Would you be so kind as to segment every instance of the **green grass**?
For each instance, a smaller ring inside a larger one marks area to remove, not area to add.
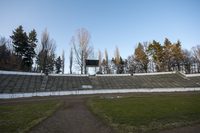
[[[95,114],[101,118],[115,129],[121,132],[127,133],[128,132],[156,132],[164,129],[176,127],[183,126],[200,122],[200,94],[175,94],[157,95],[144,95],[132,97],[124,98],[105,99],[99,98],[89,100],[88,104],[90,108]]]
[[[39,101],[41,102],[21,103],[17,103],[14,105],[0,105],[0,132],[3,133],[22,133],[26,132],[31,128],[40,122],[45,119],[53,113],[61,104],[61,102],[57,101]]]

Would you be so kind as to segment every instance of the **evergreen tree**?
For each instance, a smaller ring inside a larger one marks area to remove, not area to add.
[[[14,30],[16,31],[13,31],[13,35],[11,36],[9,37],[11,37],[14,49],[15,52],[17,56],[21,56],[19,57],[23,58],[25,52],[28,45],[28,37],[26,33],[25,31],[24,33],[23,27],[20,25],[19,27]]]
[[[26,49],[25,56],[25,62],[27,63],[25,63],[27,67],[28,71],[31,71],[32,66],[33,62],[33,59],[36,55],[35,50],[34,50],[37,44],[36,44],[38,40],[37,39],[37,34],[35,30],[34,29],[29,33],[28,40],[28,45]]]
[[[55,64],[56,68],[56,72],[57,74],[61,72],[62,62],[61,57],[60,59],[60,55],[56,60]]]
[[[36,35],[37,37],[36,31],[34,30],[29,33],[29,36],[27,36],[26,32],[24,32],[23,27],[21,25],[13,31],[13,35],[11,36],[10,36],[12,40],[13,45],[15,53],[19,59],[20,57],[22,61],[21,66],[21,70],[26,71],[31,71],[32,66],[33,62],[33,57],[35,56],[35,52],[34,49],[36,46],[37,40]]]
[[[118,73],[120,74],[124,73],[124,61],[120,55],[120,62],[118,68]]]

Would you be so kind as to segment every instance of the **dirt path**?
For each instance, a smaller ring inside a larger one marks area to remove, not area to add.
[[[200,125],[194,125],[192,126],[182,127],[169,130],[158,132],[161,133],[200,133]]]
[[[29,132],[31,133],[111,133],[113,132],[111,128],[107,126],[95,117],[87,108],[85,104],[86,99],[84,98],[75,98],[71,99],[66,99],[64,104],[61,108],[60,110],[59,110],[52,116],[37,126],[33,128],[33,130]]]
[[[69,96],[47,97],[40,97],[26,98],[16,99],[4,100],[0,100],[0,105],[8,104],[12,105],[23,103],[27,103],[43,101],[48,100],[54,100],[58,99],[64,101],[64,105],[56,112],[49,118],[42,122],[31,130],[30,133],[113,133],[114,131],[109,127],[95,117],[88,109],[85,104],[86,100],[91,97],[98,96],[115,96],[120,95],[118,94],[105,94],[103,95],[95,95]],[[159,132],[162,133],[200,133],[200,124],[191,126],[177,128]],[[136,93],[132,94],[120,94],[122,96],[139,96],[140,94],[141,93]],[[145,94],[143,93],[142,93],[143,96]]]

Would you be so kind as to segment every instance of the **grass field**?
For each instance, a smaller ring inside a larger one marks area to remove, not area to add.
[[[94,113],[101,118],[115,129],[120,132],[125,132],[123,133],[132,132],[156,132],[160,130],[171,128],[175,127],[184,126],[200,122],[200,94],[194,94],[163,94],[162,95],[156,94],[142,95],[123,98],[98,98],[89,100],[88,104],[93,113]]]
[[[23,103],[19,103],[8,105],[0,105],[0,132],[3,133],[22,133],[27,132],[30,128],[34,126],[49,116],[61,105],[61,102],[57,101],[41,101],[39,102]]]

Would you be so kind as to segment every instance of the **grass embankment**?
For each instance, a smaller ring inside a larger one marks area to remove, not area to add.
[[[40,122],[45,119],[53,113],[61,104],[61,102],[59,101],[39,101],[41,102],[21,103],[17,103],[14,105],[0,105],[0,132],[3,133],[22,133],[26,132],[31,128]]]
[[[127,133],[128,132],[156,132],[160,130],[176,127],[188,125],[200,122],[200,94],[170,94],[172,95],[167,94],[163,95],[144,95],[132,97],[125,98],[103,99],[93,99],[88,102],[90,108],[94,113],[105,121],[115,129],[121,132]]]

